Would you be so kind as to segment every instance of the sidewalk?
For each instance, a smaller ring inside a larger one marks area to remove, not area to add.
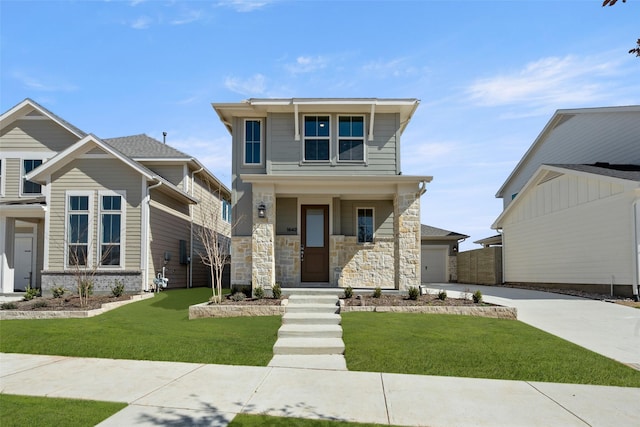
[[[239,413],[340,420],[411,426],[429,425],[433,427],[472,426],[512,427],[555,426],[599,426],[636,427],[639,419],[637,405],[640,400],[640,388],[628,388],[412,375],[267,367],[236,366],[102,359],[16,354],[0,354],[0,389],[2,393],[126,402],[130,405],[99,425],[103,427],[171,425],[176,426],[225,426]]]

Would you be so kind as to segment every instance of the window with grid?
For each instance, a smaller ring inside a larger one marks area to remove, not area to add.
[[[122,195],[102,195],[101,200],[101,226],[100,265],[107,266],[119,266],[121,263],[121,244],[122,222]]]
[[[364,161],[364,116],[339,116],[338,135],[339,160],[344,161]]]
[[[330,156],[330,120],[329,116],[304,116],[304,161],[328,161]]]
[[[261,139],[261,120],[245,120],[245,143],[244,147],[245,151],[244,164],[261,164],[261,152],[262,148]]]
[[[23,160],[23,171],[22,194],[41,194],[41,185],[27,180],[25,178],[28,173],[42,164],[42,159],[30,159],[28,160]]]
[[[67,241],[68,250],[67,265],[72,266],[83,266],[87,265],[88,250],[89,244],[89,214],[90,216],[89,196],[84,195],[80,196],[72,195],[68,197],[68,218]]]
[[[226,222],[230,223],[231,221],[231,205],[228,201],[224,200],[223,199],[221,203],[222,205],[222,219]]]
[[[374,212],[373,208],[357,208],[357,243],[373,243],[374,237]]]

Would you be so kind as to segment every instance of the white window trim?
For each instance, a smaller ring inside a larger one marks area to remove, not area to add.
[[[360,245],[374,245],[376,236],[376,232],[375,223],[376,225],[375,216],[375,208],[368,206],[356,206],[355,227],[356,243]],[[362,242],[358,241],[359,233],[359,226],[358,222],[359,216],[359,210],[371,209],[372,213],[372,242]]]
[[[332,114],[322,113],[316,113],[314,114],[304,114],[302,122],[303,131],[302,142],[302,162],[310,164],[327,164],[332,162],[333,156],[333,147],[332,140],[332,123],[334,122]],[[306,159],[306,142],[307,138],[312,139],[327,139],[328,141],[329,154],[327,160],[310,160]],[[305,118],[308,117],[320,117],[325,116],[329,117],[329,135],[326,137],[307,137],[306,133]]]
[[[231,223],[231,203],[227,201],[224,199],[220,199],[221,211],[221,217],[224,222]]]
[[[366,163],[367,155],[367,147],[366,126],[367,122],[366,120],[366,116],[362,114],[341,114],[337,116],[337,129],[336,133],[337,137],[336,146],[336,159],[338,163],[342,163],[361,164]],[[351,140],[358,139],[362,139],[363,147],[363,158],[360,160],[340,160],[340,139],[347,139]],[[339,133],[340,119],[342,117],[363,117],[363,137],[345,137],[341,138]]]
[[[7,159],[3,157],[1,158],[0,159],[0,197],[5,195],[5,191],[6,171],[6,165]]]
[[[97,234],[98,242],[96,246],[96,259],[99,260],[98,265],[98,269],[103,270],[125,269],[126,249],[126,190],[102,190],[98,192],[98,230]],[[102,214],[105,213],[118,212],[116,211],[103,211],[102,206],[102,196],[121,196],[120,223],[120,265],[101,265],[102,231]]]
[[[69,206],[70,197],[75,196],[88,196],[88,222],[87,257],[86,267],[91,268],[93,261],[93,251],[91,250],[94,234],[93,229],[94,197],[94,191],[65,191],[65,206],[64,229],[64,253],[63,257],[64,269],[66,271],[73,270],[75,266],[70,266],[68,253],[69,249],[69,215],[70,211]]]
[[[243,134],[242,145],[243,145],[242,154],[243,152],[242,162],[243,166],[250,167],[259,167],[264,165],[265,149],[265,137],[264,120],[261,118],[247,118],[243,120],[243,126],[242,130]],[[247,142],[246,129],[246,125],[248,121],[255,122],[260,122],[260,162],[256,163],[246,163],[246,150]]]
[[[24,162],[28,160],[41,160],[43,165],[47,159],[42,157],[34,156],[30,156],[28,157],[24,157],[20,158],[20,162],[19,166],[20,170],[20,178],[19,197],[29,197],[40,196],[44,195],[45,190],[44,189],[44,185],[40,184],[41,185],[41,189],[40,193],[24,193],[24,182],[26,174],[24,171]]]

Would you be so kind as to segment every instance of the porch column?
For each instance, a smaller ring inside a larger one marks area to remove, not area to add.
[[[275,189],[273,185],[258,185],[254,184],[252,191],[252,215],[253,219],[252,238],[252,287],[261,286],[265,289],[270,288],[275,282],[275,253],[274,249],[275,235],[276,206]],[[258,209],[258,205],[264,205],[264,209],[265,213],[264,218],[259,218]]]
[[[406,290],[411,286],[418,287],[421,282],[420,210],[420,202],[418,189],[410,185],[398,186],[398,191],[395,198],[395,216],[396,246],[396,288],[400,290]]]

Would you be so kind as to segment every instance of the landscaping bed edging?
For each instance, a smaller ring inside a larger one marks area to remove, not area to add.
[[[393,312],[416,313],[443,314],[465,315],[470,316],[504,319],[517,320],[517,309],[514,307],[492,306],[341,306],[340,313],[353,312]]]
[[[102,308],[90,310],[53,310],[47,311],[27,310],[0,310],[0,320],[16,320],[21,319],[25,320],[32,319],[50,319],[73,318],[87,318],[96,316],[124,305],[154,297],[155,293],[145,293],[147,294],[132,295],[130,299],[126,300],[107,303],[102,304]]]
[[[286,306],[283,299],[283,304],[279,305],[237,305],[215,304],[203,303],[195,305],[189,306],[189,319],[229,317],[240,317],[245,316],[249,317],[256,316],[269,316],[284,315]]]

